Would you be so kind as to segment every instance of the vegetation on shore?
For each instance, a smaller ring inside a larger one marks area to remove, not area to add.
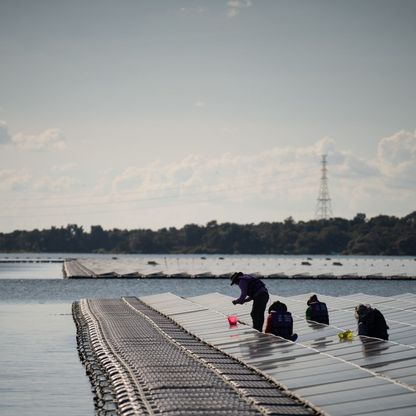
[[[295,221],[290,217],[283,222],[264,222],[257,224],[245,224],[208,222],[205,226],[189,224],[181,228],[163,228],[156,231],[148,229],[122,230],[118,229],[104,230],[100,225],[92,226],[90,232],[86,232],[81,225],[70,224],[65,227],[53,227],[49,229],[0,233],[0,252],[72,252],[84,253],[91,252],[114,253],[184,253],[251,254],[344,254],[367,255],[416,255],[416,210],[403,218],[381,215],[368,219],[365,214],[358,214],[351,220],[336,218],[325,220]]]

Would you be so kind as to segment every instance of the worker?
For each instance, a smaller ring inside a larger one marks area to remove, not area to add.
[[[240,272],[236,272],[231,275],[231,285],[237,284],[239,287],[241,292],[239,298],[232,300],[233,305],[239,304],[243,304],[247,302],[253,301],[251,315],[254,328],[261,332],[263,329],[265,309],[269,298],[268,290],[262,280],[254,276]]]
[[[296,341],[298,335],[293,333],[293,319],[291,313],[287,311],[287,306],[283,303],[279,301],[275,301],[268,309],[269,314],[267,319],[265,332],[273,334],[292,341]]]
[[[308,307],[305,314],[307,320],[309,320],[328,325],[329,323],[329,319],[327,307],[325,303],[319,301],[317,295],[313,294],[308,300],[307,303]]]
[[[358,335],[360,335],[388,340],[389,336],[387,331],[389,328],[382,313],[377,309],[373,308],[369,305],[359,304],[355,309],[355,316],[357,320],[358,328]]]

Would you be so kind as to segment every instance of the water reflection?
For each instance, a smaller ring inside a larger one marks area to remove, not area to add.
[[[377,356],[386,351],[390,348],[392,344],[389,342],[384,340],[365,337],[366,336],[359,336],[360,339],[362,344],[362,350],[365,357],[372,357]]]
[[[293,359],[292,357],[288,357],[287,354],[295,344],[282,338],[271,335],[267,335],[263,334],[263,336],[255,341],[244,345],[244,354],[247,362],[253,364],[258,368],[265,371],[279,367],[287,367]]]
[[[256,342],[251,342],[247,344],[248,350],[248,356],[252,359],[256,359],[264,357],[269,357],[273,352],[278,347],[279,343],[285,343],[285,340],[275,336],[271,335],[264,335]]]
[[[312,321],[306,320],[307,324],[311,329],[316,330],[322,329],[327,327],[326,325],[315,322],[316,321]]]

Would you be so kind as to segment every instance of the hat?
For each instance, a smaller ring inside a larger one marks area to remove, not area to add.
[[[318,299],[316,294],[315,294],[311,296],[307,302],[307,305],[309,305],[315,302],[318,302]]]
[[[237,272],[233,273],[230,277],[231,283],[231,285],[233,285],[237,283],[237,279],[244,274],[241,272]]]
[[[355,307],[355,316],[357,319],[362,318],[367,315],[370,310],[371,309],[369,305],[359,304],[359,305]]]

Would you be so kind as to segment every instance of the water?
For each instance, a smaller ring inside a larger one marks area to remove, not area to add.
[[[68,280],[62,278],[62,265],[38,263],[6,264],[0,263],[0,402],[0,416],[61,415],[94,415],[93,402],[89,381],[81,364],[76,350],[75,329],[71,314],[71,303],[81,298],[107,298],[125,296],[139,296],[168,292],[187,297],[213,292],[218,292],[236,297],[239,293],[235,286],[231,287],[228,280],[220,279],[166,279],[132,280],[128,279],[112,280]],[[416,293],[416,281],[372,281],[352,280],[346,281],[330,280],[267,280],[267,285],[271,293],[286,296],[312,292],[338,296],[361,292],[375,295],[388,296],[408,292]],[[226,261],[240,262],[238,266],[246,264],[264,264],[263,256],[233,256],[231,260],[226,257]],[[192,256],[176,256],[168,260],[179,265],[192,262]],[[34,257],[78,257],[75,255],[25,255],[19,258]],[[284,259],[292,265],[299,261],[300,257],[288,256]],[[100,258],[108,262],[113,256],[89,256],[95,261]],[[161,262],[166,256],[147,256]],[[391,258],[385,258],[384,262],[392,263]],[[132,261],[133,257],[128,255],[128,261]],[[0,258],[12,256],[2,254]],[[392,259],[400,263],[403,259]],[[383,257],[375,259],[382,262]]]
[[[160,293],[169,292],[186,297],[199,295],[212,292],[218,292],[232,296],[237,296],[235,285],[231,288],[227,279],[148,279],[140,280],[122,279],[118,280],[110,279],[101,281],[92,279],[80,280],[46,279],[0,279],[0,303],[6,304],[29,303],[70,303],[81,298],[111,298],[123,296],[142,296]],[[334,280],[284,280],[266,280],[270,293],[286,296],[291,296],[304,293],[314,292],[334,296],[348,295],[354,293],[364,293],[382,296],[392,296],[403,293],[416,291],[416,281],[392,281],[388,280],[378,281],[373,280],[369,281],[357,280],[342,281]]]
[[[34,254],[28,255],[0,254],[0,260],[39,261],[49,259],[61,259],[69,257],[76,257],[88,268],[98,274],[102,273],[113,272],[124,274],[135,272],[145,275],[158,272],[170,275],[177,273],[187,273],[192,275],[207,272],[217,275],[241,270],[247,273],[258,273],[266,276],[271,274],[282,273],[290,276],[298,274],[308,274],[312,275],[331,274],[336,276],[349,275],[375,275],[386,276],[399,275],[416,276],[416,258],[408,256],[395,257],[391,256],[328,256],[250,255],[197,255],[193,254],[181,255],[172,254],[168,255],[158,254],[147,255],[143,254],[125,255],[81,254],[58,254],[54,256],[50,254]],[[14,263],[0,263],[0,277],[15,278]],[[48,264],[36,263],[36,276],[43,278],[55,278],[56,274],[49,273]],[[20,278],[33,278],[33,263],[22,263],[19,268]]]
[[[67,416],[94,415],[93,397],[90,391],[90,385],[78,357],[73,322],[68,304],[60,304],[50,303],[45,305],[33,304],[0,304],[0,324],[1,338],[0,347],[1,351],[0,360],[1,375],[0,380],[0,415],[5,416],[27,416],[56,415],[61,414]]]

